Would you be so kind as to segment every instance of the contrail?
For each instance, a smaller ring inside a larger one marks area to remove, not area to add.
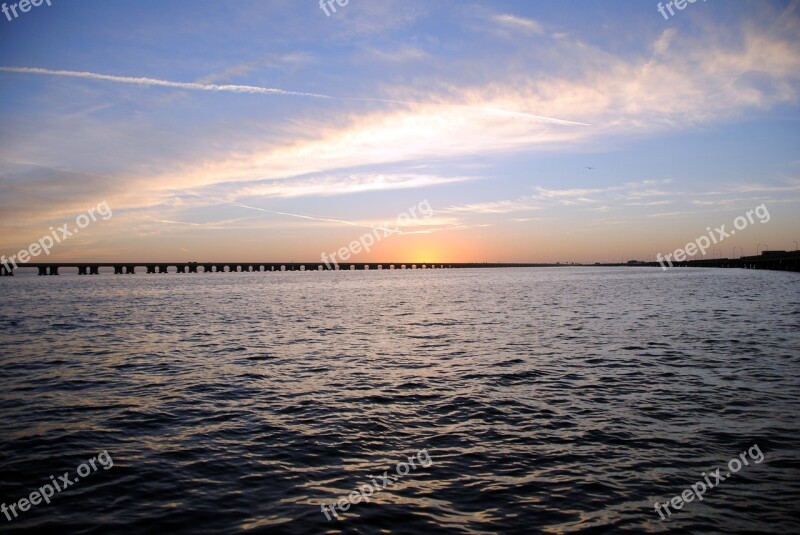
[[[231,203],[232,206],[269,213],[294,217],[299,218],[317,221],[340,223],[352,226],[384,231],[386,233],[392,233],[408,235],[417,234],[428,234],[441,231],[454,230],[460,230],[478,227],[487,227],[492,225],[463,225],[415,231],[406,231],[355,223],[350,221],[315,217],[304,215],[283,212],[254,207],[235,203]]]
[[[0,71],[28,74],[34,74],[69,77],[108,81],[135,85],[167,87],[194,90],[276,95],[299,96],[326,99],[331,99],[332,97],[320,94],[290,91],[275,88],[241,85],[224,85],[169,81],[143,77],[131,77],[99,74],[88,72],[21,67],[10,67],[0,66]]]
[[[385,232],[398,233],[404,233],[399,230],[360,224],[349,221],[343,220],[325,218],[321,218],[304,215],[276,211],[239,204],[232,204],[232,206],[253,210],[280,215],[288,216],[316,221],[331,222],[344,224],[357,227],[368,228],[375,230],[380,230]]]
[[[91,72],[60,70],[26,67],[14,67],[0,66],[0,71],[24,74],[32,74],[67,77],[114,82],[133,85],[163,87],[202,91],[292,96],[332,100],[364,102],[378,102],[416,106],[425,104],[441,107],[470,109],[488,113],[532,120],[538,122],[563,125],[590,126],[590,124],[542,116],[521,112],[467,105],[427,103],[388,99],[349,97],[342,97],[313,93],[284,90],[284,89],[244,85],[225,85],[184,82],[177,82],[145,77],[132,77],[100,74]]]

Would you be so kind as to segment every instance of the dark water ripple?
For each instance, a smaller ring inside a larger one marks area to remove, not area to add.
[[[0,515],[0,529],[12,533],[429,533],[800,533],[800,278],[793,274],[730,270],[568,269],[394,272],[28,277],[1,278],[0,337],[0,499],[8,505],[106,449],[113,459],[113,469],[100,470],[10,522]],[[666,501],[757,442],[766,459],[747,467],[664,522],[653,509],[653,500]],[[320,510],[425,447],[433,460],[329,523]]]

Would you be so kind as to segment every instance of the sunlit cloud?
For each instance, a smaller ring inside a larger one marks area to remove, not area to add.
[[[309,196],[330,196],[379,191],[420,188],[456,183],[474,179],[474,177],[448,177],[414,174],[375,174],[367,175],[325,176],[302,180],[280,181],[248,186],[235,190],[233,196],[237,198],[248,197],[287,198]]]

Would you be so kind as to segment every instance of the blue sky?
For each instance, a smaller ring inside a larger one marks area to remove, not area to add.
[[[412,219],[371,250],[354,257],[360,261],[589,261],[652,257],[670,251],[764,203],[770,211],[769,223],[756,223],[721,245],[719,255],[730,256],[735,245],[754,255],[758,243],[789,250],[800,237],[800,109],[800,8],[797,1],[698,1],[666,20],[650,0],[604,2],[351,0],[328,17],[315,0],[158,1],[52,0],[10,21],[0,14],[0,252],[9,256],[104,200],[115,214],[54,248],[50,259],[95,260],[313,260],[358,238],[367,228],[382,225],[426,199],[436,212],[430,217]]]

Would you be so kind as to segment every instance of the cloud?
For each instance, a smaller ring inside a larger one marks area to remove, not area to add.
[[[419,48],[410,46],[404,46],[393,50],[387,51],[376,49],[371,50],[369,53],[373,58],[380,61],[395,62],[403,62],[421,60],[431,57],[428,53]]]
[[[198,80],[197,83],[204,84],[213,84],[222,81],[226,81],[233,78],[246,75],[261,68],[283,69],[289,67],[297,67],[313,63],[316,59],[311,55],[304,52],[293,52],[295,53],[277,54],[268,54],[260,59],[252,61],[229,66],[218,72],[207,75]]]
[[[800,191],[800,179],[785,179],[785,185],[771,185],[752,182],[737,184],[730,187],[730,191],[737,193],[768,192],[785,192]]]
[[[590,208],[590,210],[605,212],[610,210],[610,205],[631,205],[625,201],[663,195],[664,192],[650,189],[654,184],[670,182],[664,181],[645,180],[638,182],[631,182],[620,185],[601,188],[585,188],[549,189],[538,186],[534,188],[535,193],[510,200],[500,200],[478,203],[456,205],[445,208],[442,213],[505,214],[519,212],[540,210],[561,206],[576,206],[603,203],[603,206]],[[531,218],[518,218],[511,221],[527,221]],[[661,201],[647,204],[660,205]]]
[[[244,218],[230,219],[212,222],[199,223],[191,222],[179,221],[164,219],[154,219],[147,219],[152,222],[195,227],[200,227],[206,229],[216,229],[231,228],[231,224],[235,224],[252,219],[253,218]]]
[[[673,40],[677,34],[677,29],[673,28],[669,28],[664,31],[654,44],[653,48],[655,56],[661,56],[665,55],[669,48]]]
[[[441,211],[444,213],[462,213],[485,214],[503,214],[535,210],[539,210],[546,207],[533,197],[526,196],[513,200],[507,200],[491,201],[476,203],[461,204],[448,207]]]
[[[365,174],[367,175],[324,176],[301,180],[281,181],[276,181],[265,184],[250,185],[237,189],[232,195],[237,198],[247,197],[288,198],[310,196],[329,196],[378,191],[419,188],[455,183],[475,179],[471,177],[456,176],[448,177],[418,174]]]
[[[544,32],[542,25],[538,22],[529,18],[525,18],[508,14],[493,15],[492,20],[502,25],[525,30],[533,33],[540,34]]]
[[[621,189],[620,187],[614,188],[577,189],[555,190],[549,190],[538,186],[536,189],[540,198],[549,199],[575,198],[577,200],[583,199],[588,195]]]

